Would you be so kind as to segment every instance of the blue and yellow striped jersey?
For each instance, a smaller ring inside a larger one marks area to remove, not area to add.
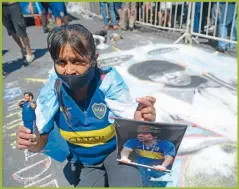
[[[116,143],[115,130],[114,124],[110,123],[108,119],[109,114],[109,110],[107,106],[106,107],[105,97],[99,89],[101,82],[100,77],[100,73],[97,72],[89,87],[88,93],[85,102],[90,101],[87,107],[87,103],[84,103],[82,107],[84,112],[82,110],[71,97],[64,88],[62,84],[61,89],[61,93],[65,108],[67,108],[70,116],[67,122],[61,107],[55,115],[55,120],[56,124],[59,128],[60,134],[67,142],[71,151],[77,158],[82,164],[89,165],[95,165],[103,162],[103,161],[110,153],[114,151],[116,147]],[[92,98],[88,97],[92,95]]]
[[[67,124],[61,110],[58,98],[54,88],[55,81],[58,78],[54,70],[52,71],[48,81],[42,89],[37,100],[36,117],[36,124],[41,134],[49,134],[48,143],[45,149],[50,151],[45,153],[58,161],[64,161],[69,153],[69,149],[74,151],[80,161],[86,164],[96,164],[100,162],[116,147],[114,126],[112,125],[114,121],[111,117],[120,117],[133,119],[134,114],[137,104],[135,101],[130,95],[128,88],[122,78],[114,68],[109,67],[105,69],[101,70],[104,74],[97,86],[95,93],[90,100],[86,113],[84,113],[67,93],[62,86],[63,101],[69,109],[70,114],[74,118],[71,123],[71,127]],[[53,125],[56,123],[57,127]]]
[[[156,145],[148,146],[143,143],[136,138],[137,139],[132,139],[127,141],[123,146],[131,149],[135,151],[136,155],[136,159],[137,163],[151,166],[156,165],[161,165],[164,160],[164,157],[167,156],[172,156],[174,157],[176,155],[175,148],[174,144],[168,141],[164,140],[158,140]]]

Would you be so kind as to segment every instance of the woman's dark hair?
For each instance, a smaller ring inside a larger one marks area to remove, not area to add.
[[[93,60],[96,52],[96,49],[93,36],[91,32],[89,31],[83,26],[79,24],[71,24],[73,25],[68,25],[54,28],[49,34],[47,40],[48,49],[52,58],[54,62],[58,60],[60,53],[61,48],[66,45],[70,45],[70,47],[82,57],[82,60],[85,60],[85,57],[88,56]]]
[[[24,95],[26,95],[26,94],[31,97],[32,97],[33,100],[33,94],[30,92],[25,92]]]

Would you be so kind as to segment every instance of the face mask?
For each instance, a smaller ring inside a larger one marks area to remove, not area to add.
[[[56,72],[57,76],[61,79],[62,79],[62,80],[69,88],[69,89],[73,91],[77,89],[82,88],[88,84],[89,84],[92,79],[93,79],[95,71],[95,69],[92,65],[87,72],[83,75],[64,75],[57,73],[57,70]]]

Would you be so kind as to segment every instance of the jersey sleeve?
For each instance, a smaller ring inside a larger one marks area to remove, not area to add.
[[[138,141],[138,139],[131,139],[127,141],[123,146],[129,148],[133,150],[137,147]]]
[[[175,145],[172,143],[168,141],[164,141],[164,145],[163,149],[164,147],[163,152],[164,156],[171,156],[175,157],[176,156],[176,152]]]
[[[100,90],[105,94],[105,98],[107,105],[109,108],[113,113],[115,117],[118,117],[132,119],[134,118],[134,114],[138,104],[137,103],[132,97],[127,86],[121,76],[116,70],[115,68],[108,68],[109,71],[105,76],[100,87]]]
[[[48,81],[47,82],[41,90],[36,102],[37,106],[35,110],[36,116],[36,124],[41,135],[42,134],[47,134],[51,132],[51,131],[54,127],[54,118],[55,114],[59,108],[59,105],[57,95],[55,92],[54,87],[57,76],[55,72],[52,72],[49,77]]]

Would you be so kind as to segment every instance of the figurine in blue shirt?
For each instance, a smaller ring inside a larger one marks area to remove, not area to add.
[[[31,130],[32,133],[34,133],[35,124],[36,118],[35,112],[36,104],[33,100],[33,94],[31,92],[28,92],[24,93],[24,100],[22,100],[19,104],[19,105],[22,109],[22,119],[25,127],[26,127]]]

